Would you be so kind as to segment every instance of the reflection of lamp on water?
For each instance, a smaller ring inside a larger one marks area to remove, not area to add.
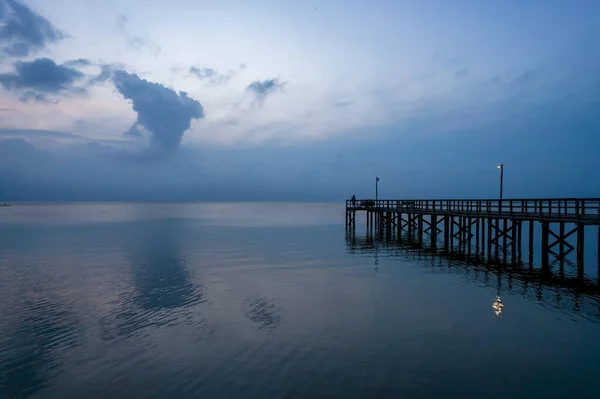
[[[500,296],[497,296],[495,301],[493,302],[492,306],[495,311],[495,313],[497,316],[501,316],[503,313],[503,309],[504,305],[501,300]]]

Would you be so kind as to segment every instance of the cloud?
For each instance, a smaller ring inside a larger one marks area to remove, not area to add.
[[[70,60],[66,61],[63,65],[71,67],[83,67],[93,65],[93,64],[90,60],[86,59],[73,59],[75,60]]]
[[[333,104],[333,107],[339,108],[343,108],[350,107],[355,103],[351,101],[338,101]]]
[[[134,110],[137,114],[136,129],[138,124],[148,130],[151,134],[151,144],[154,150],[171,151],[177,149],[185,132],[189,129],[192,119],[199,119],[204,117],[204,111],[201,103],[191,98],[184,92],[177,93],[173,90],[157,83],[153,83],[122,70],[114,72],[112,80],[120,94],[125,98],[131,100]]]
[[[0,128],[0,136],[17,138],[17,137],[40,138],[46,138],[69,139],[80,139],[83,137],[74,134],[65,132],[49,130],[33,129],[12,129]]]
[[[132,34],[127,27],[129,19],[126,15],[120,15],[117,20],[117,28],[125,38],[129,47],[135,50],[139,51],[146,47],[156,56],[160,55],[162,50],[160,46],[146,38]]]
[[[225,74],[221,74],[217,71],[215,69],[203,67],[192,66],[189,70],[190,74],[194,75],[196,77],[201,80],[206,80],[215,85],[224,84],[228,83],[235,75],[234,71],[230,70]]]
[[[122,69],[122,65],[114,64],[104,64],[100,66],[101,70],[99,74],[90,80],[90,84],[102,83],[107,81],[112,77],[114,72]]]
[[[178,64],[177,64],[170,67],[170,72],[174,74],[178,75],[183,72],[184,72],[186,68]]]
[[[15,0],[0,0],[0,54],[16,57],[22,57],[27,56],[34,52],[42,49],[48,44],[59,40],[64,36],[48,20],[34,12],[25,5]]]
[[[286,84],[285,82],[281,82],[276,78],[261,81],[257,80],[248,85],[246,89],[246,93],[250,97],[246,96],[242,103],[246,103],[251,108],[255,108],[262,107],[266,98],[276,92],[283,92]]]
[[[75,86],[74,83],[84,77],[84,73],[65,65],[58,65],[54,61],[47,58],[39,58],[29,62],[18,61],[14,64],[15,72],[0,74],[0,83],[5,89],[20,92],[22,101],[34,100],[45,101],[51,101],[47,94],[86,93],[85,89]]]
[[[19,101],[26,103],[32,101],[49,104],[58,104],[59,100],[51,98],[47,95],[42,93],[38,93],[33,91],[25,91],[19,96]]]
[[[143,135],[139,127],[139,126],[138,122],[135,122],[128,130],[123,133],[124,136],[129,137],[143,137]]]
[[[261,81],[259,80],[253,82],[247,87],[247,91],[254,94],[258,97],[265,97],[268,95],[278,91],[283,91],[285,84],[279,81],[279,79],[275,78]]]

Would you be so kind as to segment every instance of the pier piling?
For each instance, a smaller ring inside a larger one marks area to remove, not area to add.
[[[356,226],[356,212],[365,211],[367,231],[390,237],[397,236],[400,240],[405,231],[408,238],[422,244],[428,235],[429,248],[433,251],[437,251],[439,237],[443,239],[444,253],[465,252],[478,256],[487,254],[488,261],[492,260],[492,252],[496,261],[500,260],[504,263],[515,263],[521,261],[523,221],[528,223],[528,252],[530,265],[534,263],[535,240],[535,224],[541,224],[540,251],[542,267],[550,267],[550,254],[562,261],[575,250],[578,267],[583,271],[585,235],[586,226],[598,226],[598,248],[600,248],[600,199],[587,198],[585,199],[552,199],[466,200],[359,200],[355,202],[348,200],[346,204],[346,230],[354,230]],[[571,235],[576,235],[575,243],[568,240]],[[598,268],[600,274],[600,249],[598,255]],[[471,250],[474,238],[475,251]]]

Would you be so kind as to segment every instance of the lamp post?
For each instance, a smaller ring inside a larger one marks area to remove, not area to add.
[[[497,166],[500,171],[500,187],[499,206],[499,210],[500,212],[502,207],[503,191],[503,170],[504,168],[503,163],[502,163]]]
[[[378,183],[380,179],[378,178],[380,177],[376,177],[376,201],[378,201]]]

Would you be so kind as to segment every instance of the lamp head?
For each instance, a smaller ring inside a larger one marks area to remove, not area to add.
[[[502,169],[503,168],[503,164],[498,164],[497,167],[498,169]]]

